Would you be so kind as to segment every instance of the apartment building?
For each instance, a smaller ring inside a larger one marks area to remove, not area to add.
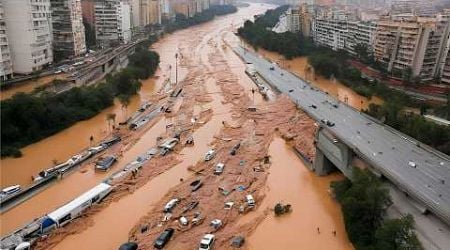
[[[134,28],[141,28],[153,24],[161,24],[161,0],[131,0],[130,5],[131,6],[132,26]]]
[[[368,49],[372,51],[372,45],[374,40],[376,28],[376,22],[366,21],[360,21],[353,13],[349,14],[340,10],[332,10],[320,13],[314,18],[312,30],[314,42],[318,45],[328,47],[336,51],[340,50],[344,50],[351,54],[355,54],[354,49],[356,45],[361,44],[367,45]]]
[[[137,28],[143,26],[148,25],[148,8],[147,3],[148,5],[148,0],[130,0],[131,21],[131,25],[133,28]]]
[[[149,0],[148,6],[149,6],[148,16],[149,24],[161,24],[162,18],[161,9],[161,5],[160,0]]]
[[[300,32],[301,30],[300,9],[298,8],[290,8],[286,13],[286,23],[288,31],[293,32]]]
[[[441,60],[439,64],[439,68],[438,72],[441,83],[445,84],[450,85],[450,33],[449,28],[450,30],[450,25],[447,25],[447,29],[444,34],[444,38],[445,42],[443,44],[441,51]],[[450,9],[446,9],[448,10],[444,10],[441,14],[441,18],[442,18],[441,22],[443,22],[443,20],[447,20],[447,22],[450,22]]]
[[[187,17],[189,16],[189,7],[188,0],[176,0],[170,2],[171,10],[176,14],[182,14]]]
[[[401,71],[410,68],[412,71],[412,77],[418,77],[423,81],[431,80],[438,76],[440,71],[439,66],[445,55],[444,51],[448,40],[449,25],[448,18],[442,15],[437,15],[434,17],[421,17],[411,14],[401,14],[383,17],[378,23],[374,44],[374,51],[375,59],[386,64],[389,72]]]
[[[86,51],[85,31],[82,16],[81,0],[50,0],[52,13],[53,39],[53,48],[55,59],[61,59],[73,56],[78,56],[85,53]]]
[[[13,72],[20,74],[28,74],[38,70],[42,69],[47,65],[53,62],[52,37],[52,30],[51,15],[50,0],[2,0],[4,16],[4,21],[6,24],[6,32],[9,42],[11,57],[13,64]]]
[[[6,33],[7,31],[6,25],[4,17],[4,13],[3,6],[2,2],[0,2],[0,81],[5,81],[10,79],[13,77],[13,73],[11,55],[8,38]]]
[[[128,43],[131,39],[131,9],[129,3],[125,1],[117,0],[104,0],[100,1],[95,1],[95,28],[97,43],[107,46],[113,45],[121,43]]]

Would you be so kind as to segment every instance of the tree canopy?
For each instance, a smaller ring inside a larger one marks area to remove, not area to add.
[[[347,179],[332,183],[331,186],[335,194],[336,198],[341,204],[346,230],[350,239],[353,243],[356,249],[371,249],[375,250],[398,249],[422,249],[420,244],[415,235],[413,228],[413,220],[411,215],[401,219],[389,220],[385,220],[384,216],[391,200],[388,190],[384,188],[381,181],[373,174],[368,170],[362,170],[358,168],[353,168],[352,183]],[[403,248],[399,246],[410,246],[413,248]]]

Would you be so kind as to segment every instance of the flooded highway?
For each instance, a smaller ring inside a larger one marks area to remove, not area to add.
[[[235,45],[240,42],[232,32],[246,19],[271,7],[270,5],[252,4],[248,7],[240,9],[237,13],[217,18],[210,22],[167,35],[152,46],[161,55],[161,64],[156,77],[145,81],[138,96],[134,97],[128,108],[128,114],[132,113],[145,101],[149,100],[163,85],[164,80],[168,77],[174,78],[175,71],[168,66],[175,64],[175,52],[182,56],[179,66],[179,81],[193,82],[204,87],[205,95],[182,97],[174,109],[175,116],[171,118],[167,116],[158,118],[152,126],[143,130],[136,142],[125,146],[119,153],[121,157],[110,173],[122,167],[156,144],[157,137],[167,132],[166,125],[191,114],[198,116],[203,112],[212,110],[212,117],[193,132],[195,147],[185,147],[174,155],[180,162],[151,178],[144,184],[122,197],[115,199],[86,218],[82,218],[83,225],[68,225],[70,232],[50,247],[54,249],[114,249],[130,238],[130,231],[142,218],[148,212],[158,207],[167,195],[180,185],[180,179],[191,179],[194,175],[188,169],[200,162],[206,151],[212,147],[212,142],[217,141],[224,129],[234,125],[240,116],[239,98],[243,98],[253,105],[263,105],[267,103],[257,91],[254,95],[251,90],[256,87],[244,72],[245,65],[226,44]],[[328,194],[329,181],[343,177],[337,174],[325,178],[316,176],[307,169],[296,155],[284,145],[284,140],[275,137],[269,149],[273,163],[267,179],[268,191],[260,207],[269,207],[281,199],[292,204],[294,211],[284,218],[276,219],[267,216],[249,238],[248,249],[277,249],[276,242],[269,242],[275,232],[293,231],[291,235],[294,239],[287,241],[284,246],[296,248],[311,246],[315,249],[328,249],[331,245],[335,249],[352,249],[345,232],[339,206]],[[1,174],[2,186],[18,183],[24,185],[31,183],[31,175],[52,165],[54,161],[61,161],[89,146],[89,138],[92,134],[97,142],[108,135],[106,117],[110,113],[116,113],[119,121],[123,119],[122,106],[118,103],[89,120],[81,122],[51,137],[23,149],[24,157],[17,159],[5,159],[1,161]],[[87,164],[78,170],[22,204],[1,215],[1,234],[3,235],[67,202],[102,181],[109,174],[95,173],[92,164]],[[243,91],[236,93],[228,93],[219,82],[229,82],[236,79]],[[323,227],[324,233],[319,238],[316,234],[315,225]],[[191,98],[196,100],[193,107],[185,107]],[[336,238],[327,232],[333,229],[338,232]],[[170,244],[167,249],[185,249]],[[255,140],[256,133],[255,129],[249,140]],[[210,101],[201,101],[203,97]],[[244,123],[243,127],[247,128],[248,124]]]

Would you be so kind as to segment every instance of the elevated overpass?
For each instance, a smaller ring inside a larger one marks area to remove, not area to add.
[[[313,169],[317,174],[325,174],[329,171],[331,166],[339,168],[345,175],[351,178],[351,158],[357,156],[372,166],[376,172],[386,178],[418,203],[450,225],[450,157],[399,132],[339,101],[309,84],[295,75],[266,60],[260,56],[241,47],[236,47],[235,52],[247,63],[251,63],[256,71],[270,84],[281,92],[287,95],[303,110],[321,124],[323,128],[316,136],[317,153]],[[320,121],[327,120],[335,125],[329,126]]]

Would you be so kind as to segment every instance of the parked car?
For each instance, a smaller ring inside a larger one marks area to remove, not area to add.
[[[117,160],[115,156],[107,156],[105,157],[96,163],[96,167],[95,165],[96,170],[105,171],[109,170],[111,167]]]
[[[207,234],[205,235],[204,235],[200,242],[199,250],[208,250],[212,249],[215,239],[215,235],[211,234]]]
[[[215,150],[212,149],[208,151],[205,156],[205,161],[209,161],[213,159],[216,153]]]
[[[268,69],[272,70],[276,69],[272,66]]]
[[[158,249],[162,249],[166,245],[173,235],[173,234],[175,230],[172,228],[166,228],[155,241],[154,243],[154,247]]]
[[[224,170],[224,165],[225,167],[224,163],[219,163],[215,166],[214,173],[216,175],[220,175],[222,174]]]
[[[175,198],[171,200],[165,205],[163,212],[168,213],[172,211],[174,207],[178,204],[179,200],[180,199]]]

